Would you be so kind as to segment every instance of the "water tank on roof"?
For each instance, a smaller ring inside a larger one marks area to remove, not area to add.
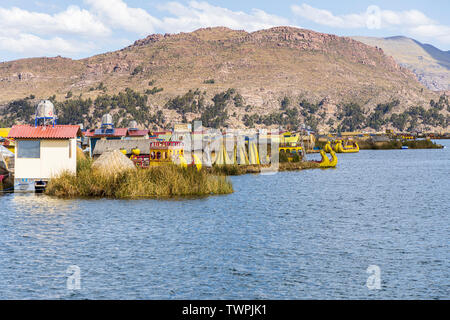
[[[132,129],[137,129],[138,127],[137,122],[135,120],[131,120],[133,121],[130,121],[129,128]]]
[[[43,100],[38,103],[36,109],[35,122],[35,126],[42,125],[40,126],[45,126],[50,124],[54,126],[57,122],[57,119],[54,106],[52,102],[48,100]]]
[[[113,124],[113,119],[111,115],[110,114],[106,114],[102,116],[102,126],[114,125]]]
[[[36,113],[36,117],[39,118],[54,118],[55,116],[55,110],[54,106],[52,102],[48,100],[42,100],[37,106]]]

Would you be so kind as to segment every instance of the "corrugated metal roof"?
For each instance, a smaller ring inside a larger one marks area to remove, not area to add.
[[[130,136],[145,136],[150,132],[147,130],[130,130],[129,128],[127,135]]]
[[[77,136],[81,136],[81,131],[79,125],[66,125],[46,126],[36,126],[38,127],[27,125],[14,125],[8,134],[8,138],[23,139],[65,139],[76,138]]]
[[[84,135],[87,137],[125,137],[127,134],[128,129],[126,128],[114,128],[114,133],[112,134],[97,134],[95,133],[95,129],[87,131]]]
[[[98,140],[93,151],[93,155],[96,156],[100,155],[106,152],[115,150],[126,149],[128,154],[131,154],[131,150],[136,148],[141,150],[141,154],[150,154],[150,144],[149,140],[144,139],[140,140]]]

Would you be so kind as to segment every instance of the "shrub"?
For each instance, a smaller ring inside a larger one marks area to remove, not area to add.
[[[136,66],[131,74],[133,76],[137,75],[143,72],[144,69],[143,66],[137,66],[137,68]]]

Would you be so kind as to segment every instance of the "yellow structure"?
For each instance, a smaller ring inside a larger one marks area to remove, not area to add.
[[[260,163],[259,155],[258,151],[257,144],[256,142],[250,142],[249,140],[249,146],[248,144],[249,153],[248,151],[249,157],[249,164],[254,165],[259,165]]]
[[[222,143],[220,147],[220,149],[216,156],[215,164],[218,165],[229,165],[234,164],[234,161],[230,159],[224,143]]]
[[[334,147],[334,151],[338,153],[358,153],[359,151],[359,145],[355,142],[352,143],[352,145],[344,145],[342,140],[338,140],[335,146]]]
[[[245,145],[243,144],[239,144],[235,146],[235,158],[234,160],[236,164],[247,165],[249,164],[249,161],[248,154],[245,149]]]
[[[181,167],[186,168],[187,168],[188,164],[186,160],[183,155],[179,154],[178,154],[174,160],[178,162],[181,166]]]
[[[328,153],[330,153],[334,150],[333,149],[331,145],[331,143],[329,140],[324,147],[323,150]]]
[[[166,165],[170,163],[179,163],[182,167],[187,167],[187,162],[184,157],[184,150],[181,142],[152,142],[150,145],[150,166],[157,166]],[[131,159],[139,157],[140,151],[139,149],[133,149],[133,154]]]
[[[298,155],[301,159],[302,157],[303,149],[302,147],[295,144],[293,145],[282,145],[279,147],[279,151],[280,153],[284,153],[287,155],[289,162],[293,161],[293,157],[296,155]]]
[[[335,152],[331,150],[330,155],[331,153],[332,158],[330,161],[329,157],[326,154],[324,150],[320,150],[320,153],[322,158],[319,164],[321,168],[329,168],[336,167],[337,163],[338,163],[338,159]]]
[[[6,148],[13,153],[15,153],[15,143],[14,141],[10,139],[6,139],[11,129],[9,128],[0,128],[0,138],[4,138],[5,140],[4,142],[0,142],[0,144],[4,146]]]
[[[196,167],[199,172],[202,168],[202,162],[200,158],[195,154],[192,155],[194,164]]]
[[[292,135],[292,133],[290,132],[285,132],[280,138],[280,144],[295,143],[297,143],[299,140],[299,136],[297,135]]]
[[[287,155],[288,159],[290,162],[292,161],[294,156],[297,155],[301,157],[302,157],[303,153],[303,148],[301,145],[300,137],[297,133],[297,135],[290,135],[292,134],[288,132],[283,135],[283,139],[280,141],[279,150],[280,153],[284,153]]]
[[[7,138],[10,131],[10,128],[0,128],[0,137],[5,138]]]

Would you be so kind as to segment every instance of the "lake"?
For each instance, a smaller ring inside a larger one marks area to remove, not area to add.
[[[231,178],[235,189],[235,194],[191,200],[61,200],[42,195],[0,194],[0,298],[9,299],[349,299],[449,299],[450,273],[449,226],[450,202],[450,140],[440,140],[446,150],[396,150],[380,151],[364,150],[357,154],[339,154],[338,169],[284,172],[273,175],[248,175]],[[369,266],[378,267],[380,289],[368,290],[367,281],[374,274],[366,272]],[[67,279],[79,279],[80,290],[68,290]]]

